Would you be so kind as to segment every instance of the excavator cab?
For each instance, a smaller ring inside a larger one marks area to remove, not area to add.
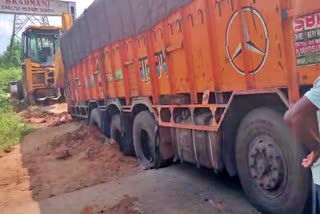
[[[22,35],[23,45],[22,49],[23,57],[22,55],[23,60],[29,58],[33,62],[38,63],[42,65],[54,65],[54,55],[56,51],[59,47],[59,40],[61,36],[61,31],[59,28],[45,27],[29,27]]]
[[[22,33],[22,56],[23,62],[22,66],[23,74],[23,79],[22,83],[23,87],[24,100],[29,104],[33,105],[37,102],[45,101],[49,99],[58,100],[61,96],[60,88],[55,88],[55,54],[59,47],[59,40],[62,34],[62,28],[49,26],[30,26]]]

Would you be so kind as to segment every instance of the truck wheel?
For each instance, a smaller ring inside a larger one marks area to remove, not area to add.
[[[118,114],[116,114],[112,116],[110,131],[110,135],[111,139],[115,140],[118,144],[120,146],[121,152],[123,149],[121,141],[121,124],[120,115]]]
[[[154,168],[155,166],[155,159],[154,154],[155,144],[156,126],[156,122],[152,114],[148,111],[141,111],[135,118],[133,128],[133,139],[136,156],[140,161],[142,166],[146,169]]]
[[[93,125],[97,126],[101,131],[101,113],[99,109],[97,108],[96,108],[92,110],[90,115],[89,124],[89,125]]]
[[[238,172],[242,186],[248,198],[262,213],[269,214],[274,214],[278,213],[285,214],[301,214],[310,194],[311,186],[311,177],[309,171],[302,168],[301,163],[302,159],[306,157],[306,153],[303,147],[292,134],[285,124],[280,113],[267,108],[259,108],[249,113],[242,121],[238,130],[236,141],[236,160]]]
[[[123,154],[126,156],[130,156],[135,157],[135,152],[133,142],[133,121],[132,116],[123,114],[120,116],[121,120],[121,139]]]

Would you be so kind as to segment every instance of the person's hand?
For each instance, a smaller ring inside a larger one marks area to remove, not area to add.
[[[303,167],[306,168],[311,168],[312,166],[316,161],[319,157],[319,153],[313,152],[312,152],[306,157],[308,158],[303,159],[302,164]]]

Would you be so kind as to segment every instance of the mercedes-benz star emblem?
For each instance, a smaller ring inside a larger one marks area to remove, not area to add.
[[[243,66],[243,57],[243,52],[244,48],[251,54],[252,66],[249,71],[250,75],[257,74],[262,68],[266,62],[269,50],[269,37],[267,27],[265,22],[261,14],[255,9],[251,7],[242,8],[243,12],[241,17],[243,24],[243,31],[245,43],[245,47],[242,47],[241,38],[237,33],[239,32],[240,20],[235,18],[239,15],[238,10],[233,14],[228,24],[226,34],[226,46],[227,56],[231,64],[236,71],[242,75],[245,74]]]

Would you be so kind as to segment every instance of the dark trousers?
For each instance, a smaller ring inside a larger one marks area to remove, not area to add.
[[[316,187],[316,196],[317,200],[316,198],[317,205],[316,208],[317,206],[316,210],[318,211],[315,213],[320,214],[320,185],[315,185]]]

